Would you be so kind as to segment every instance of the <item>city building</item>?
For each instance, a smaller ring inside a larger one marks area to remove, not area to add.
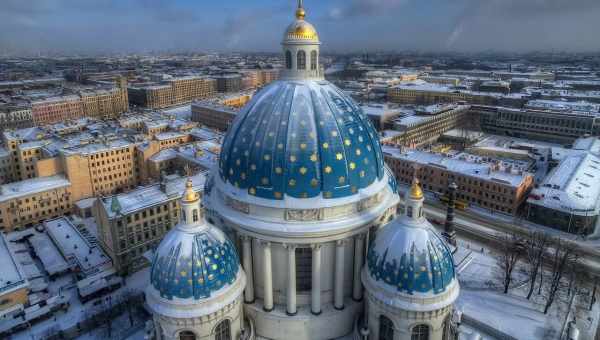
[[[127,193],[104,197],[94,201],[93,213],[98,225],[98,237],[101,245],[111,258],[117,271],[122,274],[132,273],[149,264],[144,257],[145,252],[155,249],[167,232],[177,224],[180,208],[179,201],[185,185],[185,179],[175,176],[166,176],[160,183],[138,188]],[[193,190],[202,195],[206,175],[202,173],[192,177]]]
[[[218,92],[237,92],[242,90],[242,76],[239,74],[223,74],[225,75],[220,75],[213,77],[216,79]]]
[[[192,181],[188,181],[181,197],[180,206],[179,223],[167,233],[156,250],[152,263],[150,282],[145,292],[146,302],[153,314],[154,338],[158,340],[184,340],[205,339],[226,340],[243,338],[243,330],[247,328],[244,319],[242,294],[246,284],[246,276],[240,265],[238,256],[233,242],[220,230],[205,220],[204,211],[200,201],[200,195],[194,190]]]
[[[16,229],[20,229],[33,226],[51,218],[56,218],[69,212],[74,201],[72,193],[73,188],[71,183],[68,179],[61,175],[42,177],[6,184],[0,186],[0,231],[8,232]]]
[[[480,124],[481,128],[486,132],[502,135],[506,135],[521,138],[527,138],[560,143],[571,143],[580,137],[588,135],[595,136],[600,136],[600,113],[596,112],[565,111],[530,109],[515,109],[503,107],[477,106],[471,106],[470,112],[479,116]],[[539,107],[539,104],[533,104],[534,106]]]
[[[19,129],[28,127],[32,127],[34,123],[33,121],[32,112],[29,107],[22,107],[0,106],[0,132],[6,129]]]
[[[469,106],[461,105],[441,105],[432,105],[414,114],[397,118],[393,120],[393,130],[397,132],[387,137],[382,138],[382,142],[387,145],[396,145],[410,147],[416,147],[436,140],[443,134],[455,128],[467,125],[470,117]]]
[[[100,119],[111,119],[118,118],[120,114],[127,112],[129,108],[129,102],[126,81],[122,79],[116,83],[118,85],[108,89],[103,89],[85,90],[73,95],[54,97],[31,102],[31,114],[33,122],[37,126],[69,121],[85,117]]]
[[[194,100],[207,98],[214,95],[217,90],[217,84],[216,80],[208,77],[200,76],[188,76],[165,80],[157,84],[141,85],[135,84],[131,84],[128,89],[131,104],[150,109],[166,108],[167,107],[189,103]]]
[[[411,183],[415,174],[423,184],[424,189],[437,195],[440,200],[446,195],[448,186],[454,181],[458,186],[456,199],[467,205],[474,205],[493,212],[504,213],[510,215],[517,215],[522,204],[526,199],[534,183],[532,174],[528,173],[529,163],[523,165],[516,161],[498,160],[484,161],[485,157],[463,153],[451,156],[415,150],[402,150],[391,147],[384,148],[385,160],[395,175],[398,181],[407,185]]]

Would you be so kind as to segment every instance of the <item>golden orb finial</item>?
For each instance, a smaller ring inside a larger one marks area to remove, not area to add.
[[[296,18],[299,20],[304,20],[306,15],[306,12],[304,8],[303,7],[303,0],[298,0],[298,7],[296,11]]]
[[[199,198],[199,196],[193,188],[193,183],[191,179],[188,179],[186,183],[186,188],[184,192],[182,201],[185,203],[191,203],[197,201]]]
[[[412,183],[409,196],[411,199],[418,200],[422,199],[424,196],[423,192],[420,185],[419,180],[415,177]]]

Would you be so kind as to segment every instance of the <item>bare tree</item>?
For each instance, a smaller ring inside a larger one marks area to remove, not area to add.
[[[529,232],[528,238],[526,240],[525,253],[527,270],[530,278],[529,289],[526,299],[530,299],[533,293],[538,275],[539,272],[540,276],[540,288],[542,284],[543,269],[542,265],[544,255],[550,238],[543,232]]]
[[[568,273],[569,268],[573,268],[577,265],[579,258],[572,245],[564,241],[559,237],[553,242],[554,249],[552,257],[552,267],[551,276],[549,284],[550,286],[547,293],[546,302],[544,309],[544,314],[546,314],[552,305],[561,286],[561,282],[565,274]]]
[[[503,281],[504,293],[507,294],[511,283],[513,279],[513,272],[522,256],[523,250],[522,241],[514,234],[505,234],[500,238],[501,248],[501,255],[498,260],[498,264],[503,273]]]

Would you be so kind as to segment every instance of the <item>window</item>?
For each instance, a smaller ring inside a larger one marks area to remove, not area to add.
[[[317,63],[318,65],[317,58],[317,51],[312,51],[311,54],[311,70],[317,70]]]
[[[312,248],[298,248],[295,253],[296,259],[296,278],[297,290],[301,292],[304,291],[310,291],[312,288]]]
[[[179,339],[182,340],[196,340],[196,337],[194,333],[190,331],[182,331],[179,335]]]
[[[386,317],[382,315],[380,316],[379,329],[379,340],[393,340],[394,336],[394,329],[392,321]]]
[[[224,320],[219,323],[215,329],[215,340],[231,340],[230,320]]]
[[[196,209],[194,209],[193,212],[193,222],[198,222],[199,218],[198,210]]]
[[[306,68],[306,53],[303,51],[299,51],[297,55],[297,66],[298,70],[305,70]]]
[[[413,208],[409,206],[408,208],[407,206],[407,216],[411,218],[413,217]]]
[[[287,69],[291,69],[292,67],[292,55],[290,51],[286,51],[285,58],[286,63],[286,67]]]
[[[411,336],[411,340],[429,340],[429,327],[428,325],[420,324],[422,325],[418,325],[413,328]]]

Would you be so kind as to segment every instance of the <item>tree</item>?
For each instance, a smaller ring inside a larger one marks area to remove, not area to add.
[[[542,284],[543,268],[543,258],[550,238],[545,233],[533,231],[529,233],[524,251],[525,251],[527,271],[529,275],[530,282],[529,283],[529,290],[527,295],[527,299],[530,299],[534,291],[537,278],[539,272],[540,278],[540,288]]]
[[[522,256],[523,250],[523,241],[514,234],[504,234],[500,240],[501,246],[500,244],[501,255],[498,260],[498,264],[503,273],[503,281],[504,293],[507,294],[511,283],[513,279],[513,272]]]
[[[550,286],[547,293],[546,302],[544,309],[544,314],[546,314],[552,305],[561,286],[561,282],[564,276],[570,268],[574,268],[578,265],[579,255],[575,252],[574,247],[567,242],[563,241],[559,236],[553,241],[553,246],[554,246],[551,265],[552,267],[550,280],[549,284]]]

